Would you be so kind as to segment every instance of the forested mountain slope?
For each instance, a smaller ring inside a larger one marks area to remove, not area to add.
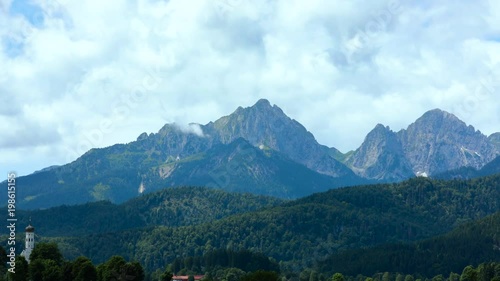
[[[415,241],[444,233],[467,221],[479,219],[500,210],[500,175],[470,180],[438,181],[425,178],[415,178],[402,183],[352,187],[339,189],[317,194],[272,208],[228,217],[205,224],[180,227],[152,227],[106,234],[98,234],[75,238],[62,238],[58,240],[65,245],[72,245],[64,250],[69,254],[82,254],[101,262],[114,252],[140,261],[149,269],[160,268],[177,257],[198,256],[210,250],[223,248],[244,249],[263,253],[283,262],[283,267],[298,268],[311,266],[315,260],[321,260],[340,250],[370,246],[393,242]]]
[[[321,272],[341,272],[348,275],[354,275],[361,274],[370,276],[378,272],[397,272],[405,274],[422,275],[430,277],[449,272],[456,272],[460,273],[463,268],[471,264],[475,266],[483,262],[494,261],[500,261],[500,211],[480,220],[461,225],[445,235],[413,243],[405,243],[391,244],[375,247],[344,251],[334,255],[319,263],[317,270]]]

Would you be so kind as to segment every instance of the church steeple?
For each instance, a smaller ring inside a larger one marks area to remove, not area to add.
[[[26,230],[25,228],[26,232],[34,232],[35,228],[31,225],[31,216],[29,219],[29,224],[26,228]]]
[[[25,245],[25,249],[22,251],[21,256],[24,256],[28,263],[30,262],[30,256],[34,247],[34,242],[35,244],[34,237],[35,239],[34,233],[35,229],[31,224],[31,216],[29,220],[29,225],[26,227],[25,232],[26,230]]]

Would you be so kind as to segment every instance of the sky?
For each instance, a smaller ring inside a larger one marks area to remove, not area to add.
[[[499,75],[500,71],[500,1],[321,0],[135,0],[89,0],[83,1],[55,0],[0,0],[0,172],[16,171],[21,176],[49,166],[68,163],[92,148],[133,141],[143,132],[156,132],[166,123],[176,122],[181,125],[193,122],[204,124],[231,113],[239,106],[252,106],[259,98],[266,98],[314,134],[318,142],[345,152],[356,149],[370,130],[379,122],[396,131],[405,128],[428,110],[438,108],[448,111],[487,135],[500,131]]]

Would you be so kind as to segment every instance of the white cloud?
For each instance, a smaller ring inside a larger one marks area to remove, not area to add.
[[[97,1],[37,0],[32,2],[40,8],[21,15],[12,11],[12,5],[25,0],[0,0],[0,129],[0,154],[9,156],[0,160],[1,171],[16,170],[23,174],[54,164],[62,164],[72,160],[87,149],[132,141],[142,132],[155,132],[166,122],[203,124],[230,113],[239,106],[249,106],[259,98],[267,98],[308,128],[320,142],[344,151],[356,148],[376,123],[383,123],[395,130],[405,127],[427,110],[438,108],[450,111],[487,134],[499,131],[498,81],[500,54],[500,5],[494,1],[487,1],[443,3],[429,0],[412,3],[393,0],[360,1],[296,0],[188,0],[123,0]]]
[[[188,134],[192,134],[196,135],[200,137],[204,137],[205,136],[200,124],[194,123],[192,123],[185,125],[175,123],[176,126],[183,132]]]

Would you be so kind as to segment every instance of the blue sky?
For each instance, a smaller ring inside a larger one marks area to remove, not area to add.
[[[10,3],[9,10],[9,16],[16,16],[20,15],[24,17],[24,19],[28,21],[32,26],[39,28],[43,26],[44,12],[42,8],[32,1],[20,0],[15,0]]]
[[[91,148],[133,141],[142,132],[156,132],[167,122],[205,124],[233,111],[239,106],[250,106],[260,98],[266,98],[283,109],[286,114],[300,122],[315,135],[319,142],[346,152],[359,146],[368,132],[379,122],[396,130],[403,129],[429,109],[440,108],[454,114],[487,135],[500,131],[500,105],[498,101],[500,49],[500,3],[496,1],[440,1],[284,0],[174,0],[166,1],[144,0],[75,1],[61,0],[0,0],[0,124],[0,171],[5,172],[12,170],[25,174],[51,165],[68,163]]]

